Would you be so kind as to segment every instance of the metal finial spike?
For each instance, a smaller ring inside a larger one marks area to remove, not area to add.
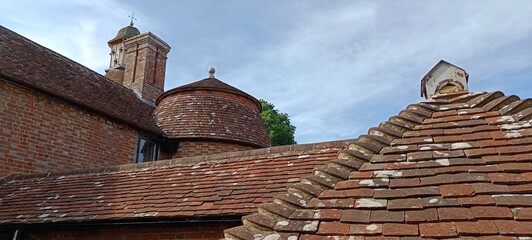
[[[209,78],[216,78],[214,77],[215,69],[214,67],[210,67],[208,68]]]
[[[136,19],[133,11],[131,15],[129,15],[127,16],[131,18],[130,23],[131,28],[134,24],[134,20],[137,20],[137,17]]]

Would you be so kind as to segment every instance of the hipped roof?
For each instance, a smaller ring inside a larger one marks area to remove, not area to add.
[[[303,177],[301,182],[307,184],[304,190],[297,188],[275,197],[271,203],[259,208],[259,213],[245,216],[243,225],[225,231],[226,237],[232,239],[398,239],[443,238],[506,239],[526,238],[532,235],[532,99],[519,100],[517,96],[504,96],[501,92],[485,93],[467,93],[462,92],[437,96],[429,101],[411,105],[397,116],[392,117],[377,128],[369,129],[369,136],[359,139],[338,155],[339,160],[327,163],[315,170],[312,178]]]

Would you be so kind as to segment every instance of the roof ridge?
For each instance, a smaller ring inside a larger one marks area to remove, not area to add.
[[[375,128],[370,128],[369,135],[362,135],[346,148],[338,153],[338,158],[315,168],[312,175],[302,177],[301,183],[289,186],[286,194],[279,195],[274,197],[274,202],[259,208],[259,214],[242,218],[244,225],[226,230],[224,235],[229,239],[267,238],[269,234],[278,234],[275,230],[287,230],[287,226],[292,225],[290,229],[297,229],[303,232],[316,232],[319,224],[313,217],[299,218],[307,220],[293,220],[303,214],[309,214],[304,210],[308,204],[315,206],[336,204],[316,199],[321,194],[336,194],[333,190],[337,182],[343,179],[347,179],[352,172],[356,171],[375,154],[379,154],[378,146],[392,146],[395,139],[402,139],[406,131],[415,129],[416,125],[421,125],[425,119],[433,117],[433,113],[438,112],[442,113],[449,112],[455,115],[460,115],[460,110],[480,108],[484,111],[498,111],[500,116],[509,116],[508,121],[513,122],[532,118],[532,99],[519,100],[516,96],[505,97],[501,92],[475,92],[456,94],[444,100],[424,101],[417,104],[410,105],[398,115],[392,117]],[[486,105],[490,109],[483,109]]]
[[[218,161],[233,158],[243,158],[266,154],[273,154],[294,153],[304,151],[310,151],[336,147],[342,147],[353,140],[351,139],[344,140],[340,140],[303,144],[286,145],[273,147],[248,150],[199,156],[178,158],[140,163],[133,163],[102,167],[45,173],[25,174],[12,174],[0,179],[0,185],[10,181],[43,177],[64,176],[100,173],[106,173],[128,171],[143,170],[153,168],[177,166],[190,166],[203,163],[215,163]]]
[[[351,173],[359,170],[363,163],[368,162],[374,154],[379,154],[380,150],[385,146],[391,146],[392,141],[397,138],[402,138],[405,129],[412,130],[415,124],[404,124],[392,123],[395,118],[414,123],[431,116],[433,112],[437,111],[437,106],[425,103],[411,104],[397,116],[391,117],[389,121],[381,123],[378,127],[370,128],[367,135],[362,135],[349,144],[344,150],[339,151],[338,155],[338,159],[330,161],[320,166],[315,167],[311,175],[302,176],[301,183],[289,185],[287,193],[275,196],[273,202],[259,208],[259,213],[242,218],[244,225],[225,230],[225,237],[228,239],[240,239],[265,238],[270,234],[278,234],[273,231],[289,225],[289,221],[298,221],[296,220],[288,220],[291,215],[299,214],[317,197],[321,194],[327,194],[329,189],[333,189],[339,181],[347,179]],[[317,229],[318,225],[318,221],[300,221],[296,223],[302,230]],[[318,203],[319,204],[328,204],[323,202]]]
[[[528,119],[532,117],[532,98],[521,99],[517,96],[514,95],[506,96],[500,91],[496,91],[494,92],[476,92],[465,94],[449,99],[447,104],[443,104],[439,106],[439,111],[455,110],[466,109],[481,108],[485,111],[497,111],[502,116],[511,116],[516,121],[520,121],[524,119]]]
[[[106,77],[100,73],[85,66],[51,49],[36,42],[9,29],[4,27],[5,26],[0,25],[0,29],[1,28],[8,31],[27,42],[39,48],[39,50],[43,50],[47,52],[51,53],[58,57],[68,61],[68,62],[73,63],[78,66],[85,70],[87,70],[114,84],[118,86],[120,86],[128,90],[131,90],[120,84]]]

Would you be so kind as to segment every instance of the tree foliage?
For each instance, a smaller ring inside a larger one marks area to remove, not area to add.
[[[272,142],[272,146],[278,146],[285,145],[296,144],[294,137],[296,127],[290,123],[289,115],[285,113],[281,113],[276,109],[274,105],[262,99],[258,101],[260,101],[262,108],[261,116],[267,128],[270,138]]]

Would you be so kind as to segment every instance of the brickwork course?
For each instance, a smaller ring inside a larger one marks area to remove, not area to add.
[[[224,141],[203,140],[199,139],[200,140],[183,140],[179,142],[179,146],[177,152],[171,156],[174,158],[179,158],[200,156],[218,154],[226,152],[235,152],[255,149],[255,146],[247,146],[240,143],[235,143]]]
[[[56,97],[0,79],[0,101],[3,105],[0,109],[0,162],[0,176],[5,176],[11,173],[24,173],[49,172],[88,168],[98,166],[109,166],[130,163],[134,163],[136,154],[138,131],[128,125],[76,106]]]

